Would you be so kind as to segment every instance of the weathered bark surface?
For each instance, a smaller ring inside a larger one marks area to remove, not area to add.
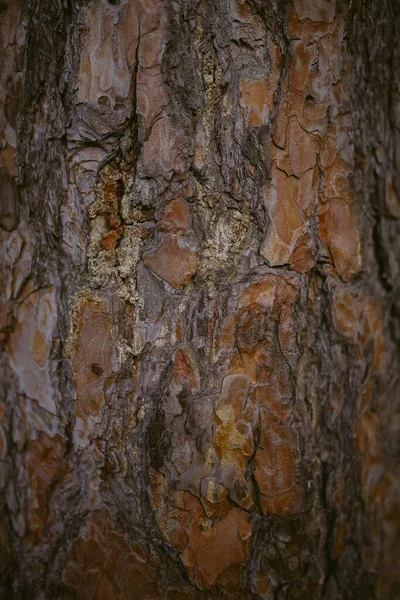
[[[2,270],[0,280],[1,375],[0,448],[0,590],[3,598],[159,599],[400,598],[400,373],[400,86],[399,7],[397,1],[273,0],[12,0],[0,3],[1,51],[0,161]]]

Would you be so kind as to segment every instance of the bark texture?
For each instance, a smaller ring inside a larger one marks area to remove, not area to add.
[[[400,259],[400,7],[394,0],[27,0],[0,2],[0,237],[3,257],[0,280],[1,379],[0,432],[0,593],[2,598],[124,600],[245,599],[391,599],[400,598]]]

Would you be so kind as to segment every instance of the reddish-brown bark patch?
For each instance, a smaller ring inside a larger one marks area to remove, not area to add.
[[[160,246],[155,250],[153,254],[148,255],[145,259],[146,266],[162,279],[174,287],[178,288],[187,283],[197,271],[198,260],[195,252],[188,247],[184,246],[179,236],[172,234],[167,234],[162,237]]]
[[[122,598],[128,598],[132,596],[145,600],[152,600],[166,598],[158,565],[147,549],[137,543],[132,542],[118,530],[110,515],[103,509],[90,514],[86,524],[82,528],[79,535],[69,546],[65,565],[62,576],[62,580],[70,592],[76,593],[78,597],[106,600],[118,600]]]

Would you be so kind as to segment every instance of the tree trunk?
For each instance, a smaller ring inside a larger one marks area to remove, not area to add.
[[[0,586],[2,598],[57,599],[341,599],[400,599],[400,318],[400,45],[400,4],[391,0],[42,0],[0,2],[1,46],[0,172],[2,261],[0,282],[2,391],[0,417]]]

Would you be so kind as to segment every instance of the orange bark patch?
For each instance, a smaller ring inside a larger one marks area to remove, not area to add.
[[[194,251],[187,247],[180,245],[180,237],[172,234],[168,234],[163,236],[160,246],[156,249],[154,253],[145,258],[145,265],[157,275],[174,287],[177,288],[187,283],[197,271],[198,260]]]
[[[200,381],[199,373],[192,357],[187,349],[183,347],[175,351],[173,359],[173,379],[182,384],[188,386],[192,391],[199,389]]]
[[[298,120],[295,118],[290,120],[287,132],[287,150],[284,152],[279,152],[278,157],[277,166],[289,175],[301,176],[306,171],[314,167],[316,163],[316,155],[317,145],[315,137],[311,134],[307,132],[299,125]]]
[[[104,400],[104,387],[106,380],[112,374],[111,355],[112,344],[111,321],[106,305],[89,300],[79,307],[76,317],[77,323],[77,337],[71,361],[73,371],[76,396],[76,415],[85,420],[90,416],[98,416]]]
[[[264,309],[272,312],[274,316],[277,316],[284,302],[292,302],[298,293],[294,278],[273,275],[267,276],[262,280],[252,284],[241,291],[240,306],[248,306],[253,304],[257,304]]]
[[[116,230],[112,230],[105,234],[100,241],[100,245],[105,249],[109,251],[111,251],[115,249],[116,242],[119,236]]]
[[[114,107],[117,101],[120,106],[129,95],[130,74],[136,58],[136,51],[139,37],[138,28],[138,8],[135,1],[127,4],[122,17],[117,18],[114,11],[110,11],[106,5],[96,5],[83,11],[84,24],[80,27],[81,37],[80,41],[81,49],[79,71],[77,78],[78,84],[78,102],[85,102],[97,107],[97,103],[105,100]]]
[[[332,314],[335,327],[340,334],[353,339],[359,350],[360,354],[364,359],[368,356],[368,352],[372,351],[373,360],[372,364],[377,373],[383,368],[385,357],[385,346],[382,321],[378,304],[370,298],[363,297],[359,299],[349,293],[350,292],[342,288],[338,288],[333,292]]]
[[[280,344],[280,348],[286,358],[293,356],[295,349],[295,329],[293,325],[293,306],[298,295],[298,290],[295,280],[285,277],[268,276],[262,281],[253,284],[242,290],[239,305],[242,309],[237,310],[236,343],[240,351],[234,359],[235,366],[232,361],[230,373],[236,368],[241,372],[240,364],[253,382],[264,383],[270,378],[272,371],[279,371],[280,367],[273,349]],[[279,333],[276,339],[276,329]]]
[[[30,480],[30,484],[28,488],[29,501],[28,506],[28,522],[31,533],[30,539],[38,540],[45,525],[47,513],[47,503],[51,485],[60,468],[60,464],[63,445],[60,437],[57,435],[53,438],[41,432],[36,440],[29,440],[26,452],[26,465]]]
[[[337,156],[333,158],[334,149],[333,148],[333,141],[328,135],[322,157],[324,162],[329,164],[325,164],[325,187],[324,196],[327,201],[332,200],[339,199],[349,205],[352,205],[354,200],[354,190],[351,185],[350,180],[351,170],[349,166],[344,160]]]
[[[121,197],[121,183],[119,179],[119,175],[116,169],[109,164],[100,180],[99,188],[99,192],[104,203],[106,210],[112,214],[117,214],[119,209],[119,204]]]
[[[145,600],[161,599],[166,598],[158,565],[150,555],[146,548],[137,543],[132,542],[118,530],[110,515],[105,511],[96,511],[90,515],[86,524],[81,530],[79,535],[69,547],[65,567],[62,575],[62,579],[68,590],[80,597],[113,600],[124,598],[135,597]]]
[[[261,410],[262,420],[261,438],[256,458],[255,478],[260,489],[262,510],[266,513],[278,514],[283,517],[298,513],[301,509],[301,501],[300,494],[295,485],[296,456],[293,448],[294,444],[288,428],[269,412]]]
[[[213,480],[212,487],[216,495],[212,498],[214,504],[198,498],[188,491],[170,491],[162,474],[152,471],[151,476],[158,525],[166,539],[181,552],[181,559],[193,582],[203,589],[213,589],[214,584],[224,588],[233,584],[240,590],[242,569],[249,555],[249,542],[252,531],[248,513],[235,506],[228,500],[222,489],[218,490]]]
[[[256,412],[248,398],[249,381],[247,376],[241,375],[230,375],[224,379],[221,394],[216,406],[217,429],[215,437],[216,449],[222,470],[220,480],[230,492],[232,498],[239,504],[248,510],[253,502],[251,486],[246,482],[245,473],[247,463],[254,450],[253,428],[256,418]]]
[[[384,367],[385,353],[385,340],[383,331],[383,327],[378,304],[375,300],[368,299],[364,305],[360,327],[356,338],[361,350],[362,354],[366,355],[371,339],[373,343],[373,366],[378,373]]]
[[[190,218],[188,208],[186,203],[181,197],[177,196],[164,207],[160,226],[163,230],[167,230],[175,232],[182,229],[184,231],[188,229],[190,225]]]
[[[181,555],[182,562],[188,570],[192,580],[198,584],[202,589],[211,589],[216,583],[224,587],[235,582],[240,588],[240,578],[242,567],[249,555],[249,541],[252,531],[249,521],[249,515],[244,511],[236,507],[230,508],[215,524],[214,520],[208,518],[198,499],[188,492],[184,492],[182,498],[181,509],[175,509],[175,515],[180,519],[185,532],[185,547]]]
[[[359,416],[354,429],[356,438],[357,448],[360,454],[361,483],[364,500],[371,509],[375,501],[380,499],[380,487],[382,484],[383,468],[379,438],[380,430],[380,419],[379,415],[370,409]]]
[[[30,398],[36,400],[40,406],[52,414],[56,414],[54,395],[50,374],[50,350],[56,325],[57,312],[54,289],[52,287],[33,292],[27,296],[19,306],[16,316],[16,322],[7,347],[10,358],[11,365],[18,378],[21,391]]]
[[[273,91],[268,80],[252,80],[240,79],[240,91],[239,102],[245,113],[246,122],[250,126],[259,126],[263,125],[268,121],[269,113],[272,107],[272,97]]]
[[[247,352],[252,351],[259,340],[262,336],[263,328],[263,321],[265,320],[265,316],[262,310],[256,305],[251,305],[240,310],[237,317],[236,334],[236,340],[239,348],[242,350]]]
[[[148,176],[155,177],[163,172],[167,172],[178,167],[177,161],[178,157],[177,139],[177,131],[171,121],[166,115],[156,120],[152,127],[150,137],[143,143],[143,168]]]
[[[300,40],[296,45],[294,54],[290,70],[290,86],[296,90],[303,91],[307,84],[312,73],[312,69],[311,66],[316,57],[316,51],[315,46],[304,41]]]
[[[346,290],[339,288],[334,294],[333,298],[332,313],[335,326],[337,330],[343,335],[354,338],[359,325],[361,308],[359,302]]]
[[[259,251],[271,266],[290,264],[293,269],[303,273],[308,270],[315,264],[310,236],[306,229],[308,219],[313,213],[315,202],[315,180],[316,174],[315,169],[309,169],[300,178],[288,175],[275,167],[272,168],[273,177],[271,188],[265,191],[265,200],[271,222],[265,239]]]
[[[332,257],[334,265],[338,274],[344,281],[348,281],[361,270],[362,264],[358,223],[358,217],[354,207],[347,204],[342,200],[332,198],[329,202],[324,212],[320,215],[319,224],[319,232],[323,243],[327,251],[328,255]]]
[[[293,0],[294,8],[298,16],[299,20],[303,20],[308,19],[317,22],[330,23],[334,20],[336,5],[336,0],[331,0],[328,2],[325,0]]]
[[[222,580],[225,585],[238,580],[240,573],[239,566],[247,560],[249,552],[249,538],[251,535],[251,527],[247,513],[235,507],[222,519],[216,525],[212,536],[207,543],[199,547],[196,559],[198,569],[196,578],[202,587],[209,587],[218,580]]]
[[[32,351],[40,365],[44,364],[49,354],[49,345],[46,338],[40,330],[36,330],[33,341]]]

